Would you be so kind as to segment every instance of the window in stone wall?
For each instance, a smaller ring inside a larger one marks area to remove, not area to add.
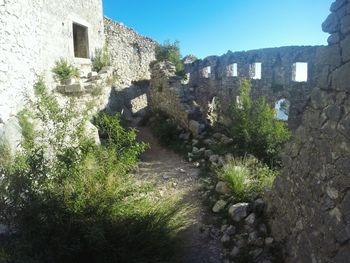
[[[250,67],[250,77],[253,79],[261,79],[262,74],[261,73],[262,67],[262,63],[258,62],[251,64]]]
[[[308,78],[308,63],[302,62],[297,62],[293,64],[292,76],[292,80],[296,82],[307,82]]]
[[[203,77],[206,78],[210,78],[211,76],[211,66],[206,66],[208,67],[204,67],[203,70]]]
[[[283,98],[283,99],[278,100],[275,104],[276,119],[277,118],[279,120],[287,121],[289,116],[290,102],[286,99]]]
[[[89,58],[89,52],[88,33],[88,28],[79,24],[75,23],[73,23],[73,32],[74,52],[74,56],[78,58]]]
[[[237,63],[234,63],[227,66],[227,76],[230,77],[237,77],[238,75],[238,70]]]

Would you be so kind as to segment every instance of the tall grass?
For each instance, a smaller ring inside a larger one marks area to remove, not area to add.
[[[277,172],[266,165],[259,162],[256,158],[252,157],[244,157],[246,158],[233,159],[225,163],[223,167],[219,170],[217,172],[219,179],[225,181],[231,189],[233,195],[237,201],[250,201],[254,198],[262,194],[266,188],[271,187],[274,180],[277,174]]]
[[[0,244],[0,261],[12,263],[77,262],[107,263],[111,262],[130,263],[172,262],[178,247],[177,233],[188,225],[187,216],[188,208],[181,203],[181,196],[163,198],[154,186],[147,183],[141,183],[129,174],[137,162],[139,154],[146,148],[145,144],[136,142],[136,131],[123,128],[118,117],[102,114],[96,117],[95,122],[105,140],[103,145],[97,145],[84,135],[84,122],[76,122],[78,113],[82,121],[87,118],[81,116],[73,102],[67,105],[70,109],[57,110],[57,101],[45,88],[42,80],[36,87],[37,99],[30,109],[37,109],[30,115],[41,125],[50,124],[51,128],[30,126],[24,115],[21,116],[26,141],[22,149],[13,160],[0,156],[0,223],[7,226],[9,231]]]

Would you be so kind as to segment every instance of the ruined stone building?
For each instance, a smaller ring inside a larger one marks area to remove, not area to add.
[[[119,87],[123,89],[131,86],[133,81],[150,78],[149,64],[154,58],[154,48],[156,42],[146,37],[141,36],[132,30],[103,16],[102,7],[102,0],[55,1],[51,0],[35,0],[31,1],[17,0],[0,0],[0,137],[12,144],[18,143],[18,134],[19,126],[16,115],[23,107],[28,96],[33,93],[33,86],[40,76],[44,76],[48,88],[53,90],[57,87],[53,79],[52,69],[56,61],[62,58],[79,68],[82,76],[86,76],[91,70],[91,64],[96,48],[103,48],[107,42],[111,57],[113,68],[119,78]],[[123,101],[119,103],[117,93],[111,91],[111,87],[104,87],[103,98],[95,98],[100,109],[108,106],[114,111],[123,109],[124,105]],[[137,98],[142,92],[137,88],[125,89],[123,96],[130,100],[135,98],[134,104],[145,104],[145,97]],[[108,99],[111,95],[117,102]],[[82,96],[83,101],[88,99]],[[128,107],[133,107],[129,102]]]
[[[46,75],[47,81],[51,81],[51,70],[55,61],[62,57],[81,67],[91,64],[91,58],[95,49],[104,46],[104,30],[102,8],[102,2],[98,0],[74,1],[35,0],[31,1],[19,0],[1,0],[0,5],[0,123],[5,122],[20,109],[24,102],[24,95],[32,89],[33,85],[40,74]]]
[[[51,70],[56,60],[62,56],[88,73],[95,48],[100,48],[107,43],[111,56],[113,68],[120,77],[117,88],[106,90],[107,98],[100,103],[113,111],[130,111],[131,115],[149,103],[173,116],[183,127],[192,129],[196,118],[193,105],[204,115],[208,114],[210,102],[217,97],[225,110],[231,100],[239,94],[239,77],[251,78],[253,97],[265,96],[271,105],[282,99],[290,100],[289,125],[294,132],[294,139],[286,149],[283,175],[278,178],[270,195],[270,206],[272,231],[278,240],[286,244],[285,254],[287,262],[324,263],[328,262],[345,263],[350,261],[350,99],[350,0],[336,0],[331,7],[331,14],[323,24],[323,30],[331,34],[328,40],[329,46],[285,47],[239,52],[229,52],[225,55],[208,57],[202,60],[190,61],[185,66],[188,77],[186,84],[176,76],[172,65],[163,64],[149,72],[149,63],[154,60],[154,49],[157,43],[151,39],[141,36],[123,25],[103,17],[101,0],[60,1],[46,0],[0,0],[0,138],[9,122],[23,105],[26,92],[30,92],[39,75],[44,74],[48,82],[52,81]],[[149,90],[147,82],[142,80],[150,80]],[[303,69],[306,73],[298,74]]]

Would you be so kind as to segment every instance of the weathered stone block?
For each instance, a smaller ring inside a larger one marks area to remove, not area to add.
[[[335,12],[336,11],[347,3],[347,0],[338,0],[336,1],[331,5],[330,10],[331,12]]]
[[[350,73],[349,75],[350,69],[350,61],[339,68],[335,70],[332,74],[331,79],[332,77],[332,84],[333,88],[337,90],[341,90],[350,91]]]
[[[77,84],[66,85],[65,88],[65,92],[68,93],[78,93],[83,92],[83,87],[81,83],[77,83]]]
[[[341,64],[341,53],[340,46],[338,45],[334,45],[332,46],[326,47],[318,49],[317,52],[316,56],[317,58],[317,63],[320,65],[330,65],[330,69],[334,69],[340,66]]]
[[[341,42],[340,47],[341,45],[342,54],[342,58],[343,62],[348,62],[350,59],[350,35],[348,36],[342,41]]]
[[[85,127],[85,133],[87,137],[87,138],[92,139],[95,143],[95,144],[99,145],[100,144],[100,140],[98,131],[97,127],[93,125],[90,121],[87,121]]]
[[[87,78],[92,78],[98,76],[98,73],[94,71],[90,72],[89,72],[87,76],[89,77]]]
[[[319,89],[314,89],[311,94],[310,99],[311,97],[311,106],[315,109],[321,109],[328,105],[327,104],[328,98],[327,93]]]
[[[247,203],[238,203],[234,205],[233,205],[230,207],[228,212],[231,217],[235,222],[239,222],[246,217],[247,217],[248,213],[249,204]]]
[[[323,23],[322,26],[322,30],[325,32],[331,33],[335,33],[339,31],[340,29],[340,25],[339,20],[336,14],[335,13],[331,13]]]
[[[344,198],[342,203],[342,207],[344,218],[348,225],[349,223],[350,225],[350,191],[348,191]]]
[[[200,129],[200,123],[198,123],[198,122],[194,120],[190,120],[189,123],[189,129],[195,137],[199,135]]]
[[[340,34],[338,33],[334,33],[332,34],[328,37],[327,41],[329,45],[333,45],[339,43],[340,39]]]
[[[350,115],[348,115],[340,121],[337,127],[338,131],[340,131],[345,137],[346,135],[349,140],[350,138]]]
[[[227,202],[223,200],[218,200],[215,204],[213,208],[212,209],[213,212],[216,213],[217,213],[223,210],[227,204]]]
[[[344,16],[341,21],[341,33],[345,35],[350,34],[350,15],[346,15],[348,16]]]
[[[326,115],[328,119],[333,121],[337,121],[339,120],[342,113],[342,111],[340,107],[336,105],[331,105],[329,106],[325,109]]]

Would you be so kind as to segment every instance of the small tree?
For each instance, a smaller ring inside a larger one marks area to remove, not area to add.
[[[155,52],[156,59],[158,62],[167,61],[172,62],[175,66],[177,75],[183,77],[185,76],[184,65],[182,61],[182,57],[180,51],[179,42],[175,40],[174,44],[169,41],[165,41],[164,44],[156,47]]]
[[[111,61],[109,52],[107,46],[106,44],[103,48],[96,48],[95,50],[95,54],[92,60],[92,67],[93,71],[99,72],[103,67],[112,65],[111,64]]]
[[[62,58],[59,59],[59,60],[55,62],[55,65],[52,71],[54,74],[55,79],[61,82],[67,81],[68,80],[74,77],[79,77],[80,75],[79,69],[70,64],[66,59]]]
[[[233,102],[230,109],[232,124],[229,128],[229,131],[242,152],[242,154],[247,153],[253,154],[259,158],[271,164],[274,164],[280,155],[284,145],[290,139],[290,133],[283,122],[276,119],[274,110],[267,103],[264,97],[262,97],[256,101],[252,101],[250,96],[251,88],[251,84],[249,80],[243,79],[241,83],[240,93],[238,101]]]

